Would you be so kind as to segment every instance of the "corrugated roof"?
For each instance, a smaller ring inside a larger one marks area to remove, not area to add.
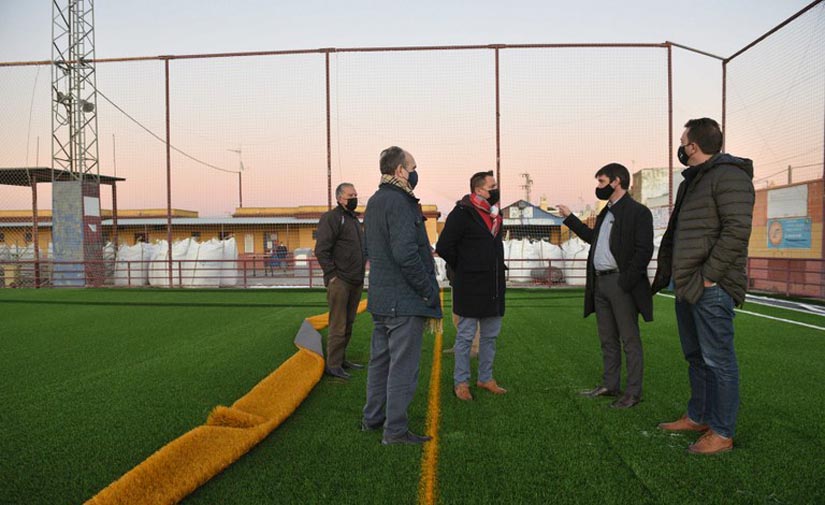
[[[301,219],[290,217],[228,218],[172,218],[172,226],[180,226],[243,225],[317,224],[319,219]],[[134,219],[120,218],[117,226],[162,226],[167,224],[167,218],[140,218]],[[28,222],[0,222],[0,228],[15,228],[24,227],[31,228],[34,224],[29,220]],[[48,228],[52,227],[52,222],[40,222],[37,227]],[[101,225],[112,226],[112,219],[104,219]]]
[[[36,167],[20,168],[13,167],[9,168],[0,168],[0,185],[31,186],[31,177],[37,178],[38,183],[51,183],[53,180],[58,181],[71,181],[71,175],[64,171],[45,167]],[[125,178],[104,175],[100,175],[99,177],[101,184],[113,184],[119,181],[125,181]],[[87,177],[96,177],[96,174],[87,174]]]

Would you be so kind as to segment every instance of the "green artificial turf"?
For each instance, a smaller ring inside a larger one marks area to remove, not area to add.
[[[608,408],[609,400],[580,398],[576,393],[600,381],[601,361],[594,318],[583,319],[581,290],[511,290],[495,366],[496,379],[511,391],[501,398],[475,389],[476,401],[462,404],[452,394],[452,356],[443,354],[438,492],[441,503],[824,503],[825,395],[825,332],[741,314],[736,319],[742,398],[735,451],[714,457],[691,456],[685,450],[696,436],[664,434],[655,428],[659,421],[676,419],[684,410],[688,392],[687,375],[676,331],[672,299],[656,296],[656,321],[642,326],[646,362],[644,401],[634,409],[619,411]],[[203,423],[212,406],[231,404],[296,351],[291,340],[304,317],[326,311],[324,292],[292,290],[0,290],[0,454],[0,503],[58,504],[83,502],[173,438]],[[380,446],[380,433],[361,433],[358,428],[367,372],[360,371],[348,382],[324,377],[296,413],[259,445],[184,501],[191,504],[322,503],[416,503],[421,448]],[[425,338],[418,392],[410,411],[412,429],[424,430],[433,341]],[[350,359],[367,362],[371,322],[365,313],[359,317],[349,351]],[[744,309],[825,326],[825,319],[749,304]],[[451,346],[455,330],[445,321],[445,346]]]
[[[3,320],[0,329],[0,454],[0,502],[34,504],[81,503],[170,441],[203,422],[214,405],[233,403],[296,351],[291,341],[303,318],[327,310],[319,292],[111,290],[0,290],[0,308]]]

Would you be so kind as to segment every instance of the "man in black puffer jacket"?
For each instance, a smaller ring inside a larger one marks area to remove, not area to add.
[[[365,235],[370,266],[368,296],[368,309],[374,321],[368,372],[366,405],[363,410],[362,430],[368,431],[383,427],[383,444],[417,444],[429,441],[430,437],[417,435],[408,430],[407,409],[416,391],[423,334],[428,319],[441,319],[439,288],[435,275],[435,265],[421,210],[413,192],[418,180],[415,159],[403,149],[394,146],[382,151],[380,159],[381,183],[377,192],[369,199],[365,216]]]
[[[471,193],[464,196],[448,216],[443,230],[436,245],[436,251],[452,270],[453,298],[453,313],[459,315],[454,350],[454,392],[460,400],[473,400],[469,389],[470,369],[470,354],[476,328],[480,327],[480,338],[477,386],[496,394],[503,394],[507,391],[498,385],[493,376],[493,364],[496,348],[496,339],[500,331],[505,307],[504,299],[505,289],[504,260],[502,237],[502,219],[495,204],[499,201],[499,190],[492,171],[475,173],[470,180]]]
[[[658,425],[662,430],[704,432],[703,436],[688,449],[693,453],[712,454],[732,449],[739,399],[739,373],[734,347],[733,307],[744,302],[747,285],[746,270],[748,244],[751,232],[754,201],[752,161],[721,153],[724,138],[717,122],[708,118],[687,121],[679,149],[679,160],[688,167],[683,173],[684,179],[679,188],[674,208],[659,250],[657,270],[653,286],[654,293],[666,287],[673,281],[676,298],[675,307],[681,344],[688,368],[691,391],[686,413],[678,420]]]

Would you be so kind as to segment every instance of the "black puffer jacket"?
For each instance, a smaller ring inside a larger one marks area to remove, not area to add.
[[[746,267],[755,195],[753,183],[753,165],[751,160],[718,153],[703,164],[683,171],[685,179],[679,187],[675,206],[659,250],[657,270],[653,285],[654,293],[668,286],[672,276],[677,299],[693,304],[700,299],[704,290],[703,280],[715,282],[731,296],[738,306],[744,302],[747,286]]]
[[[465,196],[450,213],[436,245],[436,251],[446,262],[452,271],[453,299],[453,312],[459,316],[477,318],[503,316],[505,309],[505,273],[504,256],[501,227],[494,237],[470,200],[469,196]]]

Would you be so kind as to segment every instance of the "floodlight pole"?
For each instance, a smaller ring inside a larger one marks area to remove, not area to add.
[[[99,176],[96,93],[94,14],[94,0],[53,0],[52,19],[52,151],[53,168],[69,173],[71,180],[83,180],[86,175]]]

